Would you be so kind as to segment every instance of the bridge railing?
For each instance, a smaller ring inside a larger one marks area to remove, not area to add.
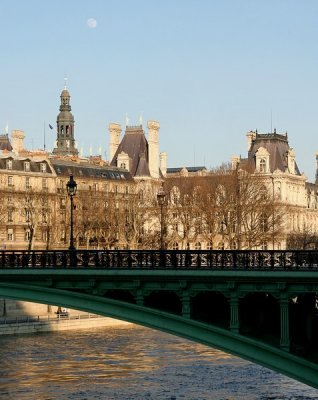
[[[318,270],[318,251],[298,251],[271,250],[267,251],[249,250],[126,250],[81,250],[71,251],[67,250],[37,251],[0,251],[0,269],[29,268],[86,268],[109,269],[128,269],[132,268],[141,269],[203,269],[216,270],[220,269],[237,270]]]

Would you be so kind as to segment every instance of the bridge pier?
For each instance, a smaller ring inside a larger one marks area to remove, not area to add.
[[[190,318],[191,316],[191,309],[190,300],[190,296],[187,290],[182,293],[182,316],[186,318]]]
[[[239,300],[237,296],[237,294],[233,294],[230,299],[230,330],[235,333],[239,333]]]
[[[144,296],[142,290],[137,290],[135,296],[137,306],[138,305],[143,306],[144,304]]]
[[[281,349],[289,352],[290,350],[290,346],[289,325],[289,301],[288,297],[284,294],[280,299],[279,301],[280,305],[280,347]]]

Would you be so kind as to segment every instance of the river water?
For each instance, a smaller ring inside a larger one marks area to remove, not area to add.
[[[166,334],[132,325],[124,325],[113,327],[93,329],[88,331],[73,331],[0,337],[1,366],[0,371],[0,400],[62,400],[66,399],[83,400],[99,399],[192,400],[212,399],[219,400],[295,400],[318,399],[318,390],[309,387],[269,370],[216,350]]]

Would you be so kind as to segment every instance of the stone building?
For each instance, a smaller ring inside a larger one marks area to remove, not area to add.
[[[286,248],[288,235],[292,233],[301,233],[307,231],[317,234],[318,230],[318,185],[308,182],[304,173],[301,173],[297,164],[295,150],[289,146],[287,131],[285,134],[278,134],[275,129],[273,133],[261,134],[256,131],[251,131],[247,133],[248,150],[248,155],[246,159],[232,158],[232,165],[235,169],[237,161],[239,168],[247,169],[253,174],[266,181],[267,186],[271,192],[277,207],[284,207],[285,213],[283,227],[281,234],[270,243],[267,244],[267,248],[282,249]]]

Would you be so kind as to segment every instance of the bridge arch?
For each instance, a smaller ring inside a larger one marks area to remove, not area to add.
[[[0,283],[0,297],[15,299],[40,303],[60,305],[126,321],[168,333],[206,345],[223,351],[276,371],[318,389],[318,366],[312,363],[281,350],[247,337],[217,327],[169,313],[138,305],[94,295],[53,288],[45,288],[33,285],[21,284]]]

